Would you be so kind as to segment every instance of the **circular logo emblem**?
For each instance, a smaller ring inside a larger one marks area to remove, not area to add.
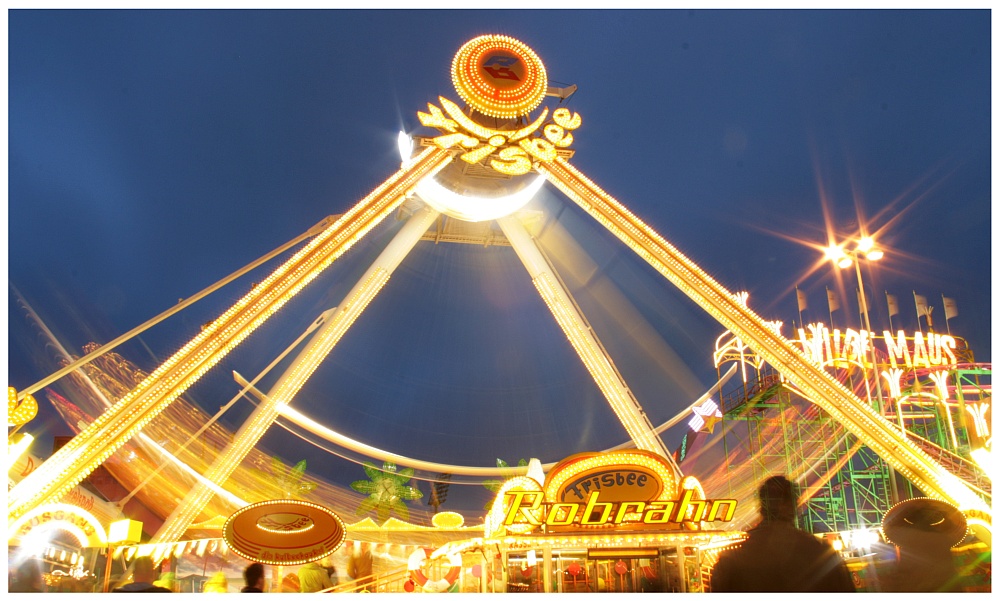
[[[539,58],[528,46],[513,38],[497,35],[487,35],[474,38],[460,48],[454,59],[452,67],[453,82],[459,95],[475,109],[487,115],[500,118],[511,118],[527,114],[541,103],[547,89],[547,78],[544,66]]]
[[[324,507],[309,502],[294,500],[274,500],[249,505],[238,510],[229,517],[223,528],[223,536],[231,549],[238,555],[252,561],[257,561],[271,565],[297,565],[315,561],[336,551],[342,544],[346,536],[345,526],[337,514]]]
[[[301,532],[310,529],[315,525],[313,521],[310,517],[296,513],[276,513],[264,515],[257,520],[257,527],[267,532],[280,533]]]

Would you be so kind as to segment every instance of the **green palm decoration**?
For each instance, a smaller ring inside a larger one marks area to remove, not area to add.
[[[302,460],[289,470],[278,457],[271,457],[271,467],[269,471],[254,468],[255,475],[283,492],[284,498],[294,498],[299,499],[316,489],[316,483],[303,480],[306,468],[306,461]]]
[[[504,482],[514,476],[516,472],[512,469],[506,461],[497,458],[497,466],[500,470],[505,480],[487,480],[483,482],[483,486],[490,490],[495,496],[498,492]],[[490,498],[484,506],[484,510],[490,510],[494,502],[494,498]],[[516,467],[524,467],[528,465],[528,460],[521,458]]]
[[[424,494],[416,488],[406,484],[412,477],[414,472],[413,468],[405,468],[397,472],[397,466],[390,462],[384,462],[381,469],[368,462],[364,462],[363,466],[369,480],[359,480],[351,483],[349,487],[358,492],[369,496],[360,503],[355,515],[360,516],[374,510],[380,523],[384,523],[389,517],[391,512],[395,512],[404,521],[409,519],[409,510],[403,501],[416,500],[422,498]]]

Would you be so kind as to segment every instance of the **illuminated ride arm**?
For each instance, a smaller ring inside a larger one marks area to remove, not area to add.
[[[962,510],[987,522],[991,520],[991,508],[960,480],[900,434],[898,430],[824,370],[812,363],[786,339],[768,328],[759,316],[736,302],[733,295],[623,206],[563,159],[558,157],[552,161],[539,163],[538,168],[551,182],[688,296],[803,391],[806,396],[827,412],[929,496],[951,502]]]
[[[266,398],[253,412],[224,451],[217,456],[205,475],[210,482],[222,485],[256,445],[279,415],[280,408],[290,403],[311,376],[389,279],[391,274],[440,214],[429,208],[424,208],[411,216],[395,236],[346,295],[343,301],[320,327],[280,377]],[[154,543],[178,540],[201,513],[216,492],[199,482],[187,494],[168,517],[150,542]]]
[[[283,264],[164,363],[8,493],[8,524],[37,506],[58,499],[87,476],[266,320],[362,237],[396,209],[421,179],[435,174],[451,160],[451,154],[443,149],[429,148],[388,179]]]
[[[671,454],[656,433],[652,424],[584,317],[519,220],[510,216],[499,219],[498,223],[524,265],[539,293],[558,323],[637,448],[658,454],[669,462],[679,480],[682,475]]]

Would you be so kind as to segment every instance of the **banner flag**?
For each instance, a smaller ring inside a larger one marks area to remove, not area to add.
[[[922,316],[929,315],[926,296],[918,295],[914,292],[914,296],[916,309],[918,317]]]
[[[800,290],[796,286],[796,292],[798,305],[798,309],[800,312],[807,309],[807,300],[805,294]]]
[[[898,300],[896,296],[886,293],[887,305],[888,305],[889,317],[891,317],[899,314]]]
[[[957,316],[958,316],[957,306],[955,300],[952,298],[945,297],[942,295],[943,306],[944,308],[945,319],[948,320]]]
[[[828,288],[826,289],[828,300],[830,314],[840,308],[839,302],[834,292]]]

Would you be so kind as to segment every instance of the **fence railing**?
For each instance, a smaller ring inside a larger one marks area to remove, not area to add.
[[[402,584],[409,572],[408,567],[404,566],[348,582],[339,584],[319,592],[326,593],[348,593],[365,591],[370,592],[402,592]]]

